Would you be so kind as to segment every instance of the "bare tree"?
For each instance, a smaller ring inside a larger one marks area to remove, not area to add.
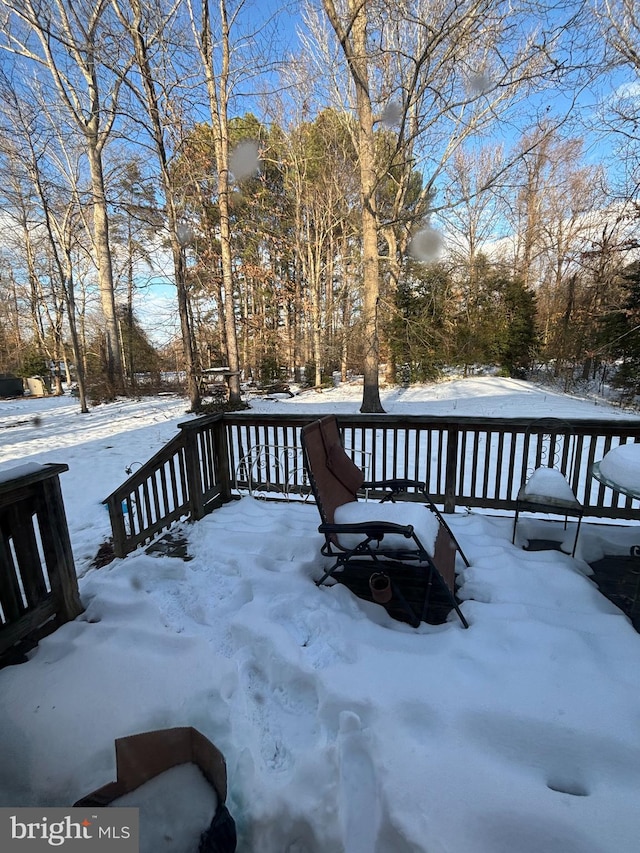
[[[237,334],[230,206],[231,186],[231,173],[235,171],[235,180],[252,175],[258,169],[257,150],[254,163],[252,150],[246,147],[244,162],[231,164],[229,125],[229,107],[237,85],[238,67],[234,68],[233,30],[246,3],[241,0],[232,11],[226,0],[217,0],[217,15],[212,17],[209,0],[186,0],[194,41],[204,75],[212,130],[217,183],[222,282],[221,290],[225,337],[230,373],[230,404],[235,406],[240,403],[240,366]],[[250,72],[243,66],[242,73],[246,77]],[[245,36],[246,44],[250,43],[252,36]],[[249,69],[256,67],[249,61]]]
[[[487,145],[476,148],[459,148],[452,157],[446,168],[446,186],[442,195],[451,203],[440,213],[440,218],[445,221],[448,257],[456,268],[458,278],[464,277],[465,301],[470,306],[477,302],[478,292],[478,263],[482,254],[493,260],[498,260],[495,248],[504,232],[506,207],[505,200],[490,181],[504,161],[503,145]]]
[[[319,65],[336,69],[326,82],[335,101],[354,111],[361,178],[364,297],[370,351],[366,362],[363,410],[380,411],[377,383],[378,336],[377,332],[381,273],[378,237],[387,244],[386,263],[392,286],[397,284],[403,261],[417,226],[436,208],[437,181],[451,158],[464,141],[482,134],[499,119],[516,122],[515,104],[551,81],[557,87],[577,68],[571,56],[583,31],[577,26],[583,12],[580,4],[566,4],[560,17],[555,6],[522,2],[521,6],[489,0],[421,2],[365,0],[323,0],[322,7],[339,44],[337,56],[313,7],[308,14]],[[393,202],[382,207],[379,194],[384,183],[393,187]],[[499,164],[493,181],[508,168],[509,162]],[[393,144],[378,145],[377,130]],[[422,175],[422,185],[416,194],[415,174]],[[344,86],[344,68],[351,86]]]
[[[582,324],[576,322],[576,308],[586,301],[580,293],[581,286],[578,265],[588,236],[593,233],[594,219],[593,211],[598,209],[600,200],[604,197],[601,169],[582,165],[582,140],[570,139],[553,144],[549,151],[549,168],[547,172],[546,189],[542,196],[541,229],[544,256],[543,263],[545,273],[538,282],[538,304],[545,342],[549,341],[550,326],[556,317],[553,353],[558,374],[563,359],[576,354],[575,342],[580,350],[587,343],[582,338],[586,330]],[[603,210],[595,214],[599,222]]]
[[[616,179],[620,185],[617,192],[619,198],[637,201],[640,195],[640,147],[638,143],[638,129],[640,122],[640,106],[637,93],[638,82],[640,78],[640,10],[635,0],[593,0],[592,6],[601,31],[601,37],[608,49],[607,58],[608,70],[615,70],[622,67],[631,72],[632,80],[622,86],[618,86],[606,101],[605,108],[601,110],[602,132],[610,139],[618,140],[613,147]]]
[[[367,31],[369,21],[367,3],[362,0],[347,0],[347,15],[342,17],[338,13],[334,0],[323,0],[323,6],[344,53],[355,90],[357,125],[357,149],[359,156],[363,279],[363,316],[367,346],[364,359],[364,385],[361,412],[384,412],[379,395],[379,335],[378,312],[380,289],[380,276],[378,250],[378,224],[376,191],[379,179],[376,161],[373,104],[370,89],[370,60],[368,52]]]
[[[107,369],[108,379],[115,393],[123,389],[122,364],[115,305],[113,278],[109,238],[109,223],[103,164],[103,153],[116,119],[117,100],[121,79],[105,72],[104,58],[106,53],[117,63],[117,38],[112,38],[105,20],[109,0],[52,0],[45,4],[32,0],[0,0],[0,8],[4,14],[0,24],[0,48],[21,58],[27,68],[35,68],[47,74],[51,93],[57,100],[58,120],[80,135],[84,142],[91,177],[92,193],[91,204],[92,208],[91,229],[105,326]]]
[[[3,105],[3,130],[5,134],[2,151],[6,158],[9,175],[5,174],[5,182],[13,171],[13,182],[25,181],[33,211],[24,222],[26,262],[34,300],[31,313],[47,310],[47,305],[53,305],[53,312],[48,311],[53,347],[50,357],[56,365],[65,357],[63,319],[65,311],[71,339],[81,412],[88,413],[84,371],[84,358],[77,327],[72,254],[86,228],[82,227],[80,194],[77,175],[81,153],[75,152],[76,159],[74,164],[70,141],[61,137],[58,130],[52,127],[46,112],[36,98],[30,102],[24,92],[17,93],[10,79],[5,77],[0,91]],[[33,249],[33,237],[38,236],[37,254],[47,263],[45,269],[37,269]],[[58,393],[61,393],[60,375],[57,369],[55,375]],[[47,336],[37,331],[42,339],[42,345],[47,347]]]
[[[114,10],[131,41],[134,59],[140,74],[139,85],[129,79],[128,84],[136,99],[144,108],[147,118],[146,124],[157,157],[166,210],[167,226],[171,247],[189,397],[192,411],[198,411],[201,405],[200,388],[198,379],[187,284],[185,249],[190,241],[190,228],[181,221],[180,204],[175,191],[171,173],[171,137],[175,135],[175,105],[164,96],[164,91],[176,85],[176,70],[171,67],[164,52],[170,24],[174,16],[174,9],[160,10],[149,7],[140,0],[111,0]],[[160,70],[154,63],[154,58],[159,60]],[[168,74],[175,74],[170,80]]]
[[[640,72],[640,11],[634,0],[595,0],[593,4],[595,13],[602,26],[602,34],[610,48],[612,52],[610,59],[613,63],[624,64],[635,70],[636,74]]]
[[[353,229],[350,221],[358,199],[357,165],[353,146],[339,116],[330,110],[320,114],[313,123],[304,123],[288,131],[284,159],[285,185],[292,199],[293,216],[292,249],[300,267],[303,299],[300,311],[309,318],[311,359],[315,367],[314,386],[320,386],[327,355],[331,349],[335,364],[335,339],[338,325],[342,326],[341,307],[344,302],[343,286],[335,295],[336,270],[340,270],[342,279],[353,248]],[[341,346],[346,346],[346,338],[342,336]]]

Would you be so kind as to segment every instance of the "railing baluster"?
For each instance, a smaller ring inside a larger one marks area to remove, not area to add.
[[[458,466],[457,462],[458,458],[458,445],[459,433],[457,428],[453,427],[449,427],[447,431],[447,447],[444,498],[444,510],[447,514],[455,512],[456,500],[456,473]]]
[[[504,433],[501,429],[498,435],[498,444],[496,456],[496,480],[495,497],[500,498],[501,496],[502,474],[502,470],[504,447]]]
[[[228,433],[223,419],[221,417],[212,427],[212,435],[215,451],[215,468],[217,476],[217,481],[220,485],[220,497],[223,502],[231,499],[231,469],[229,465],[230,448],[228,438]]]
[[[166,463],[160,467],[159,472],[162,496],[162,511],[161,515],[163,516],[169,513],[172,508],[169,495],[166,474]]]
[[[494,433],[489,431],[486,435],[485,445],[484,449],[485,455],[483,477],[482,497],[487,498],[489,497],[489,480],[491,457],[492,438]]]
[[[0,604],[5,615],[6,623],[16,621],[24,611],[25,607],[22,597],[17,577],[18,569],[14,561],[12,551],[10,547],[10,536],[3,534],[0,540],[0,564],[3,568],[0,572]]]

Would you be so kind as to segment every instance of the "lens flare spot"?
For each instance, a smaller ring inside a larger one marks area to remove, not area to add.
[[[426,226],[418,231],[413,237],[409,247],[409,252],[414,259],[424,262],[430,262],[438,260],[442,255],[444,251],[444,242],[442,234],[437,230],[430,226]]]
[[[390,101],[385,107],[381,116],[381,121],[386,127],[391,127],[399,124],[402,116],[402,105],[397,101]]]
[[[485,94],[491,90],[494,86],[494,82],[489,74],[485,72],[478,72],[469,76],[467,83],[467,90],[471,96],[477,96]]]
[[[235,148],[230,157],[230,169],[235,179],[240,181],[250,177],[256,173],[259,167],[258,146],[257,142],[253,141],[243,141]]]

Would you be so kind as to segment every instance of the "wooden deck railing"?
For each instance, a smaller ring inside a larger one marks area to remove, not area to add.
[[[121,557],[148,541],[180,518],[200,519],[215,506],[230,498],[225,432],[221,415],[212,415],[179,424],[180,432],[127,480],[104,500],[110,515],[115,555]]]
[[[83,611],[79,596],[77,580],[58,475],[69,469],[66,464],[26,464],[3,472],[0,478],[0,656],[28,636],[36,640],[62,624],[75,618]]]
[[[201,518],[206,512],[235,496],[252,491],[251,452],[258,447],[259,489],[273,496],[308,496],[309,490],[301,457],[300,428],[318,415],[258,415],[249,411],[201,417],[180,425],[181,433],[105,500],[111,515],[116,557],[126,554],[180,517]],[[530,419],[458,418],[354,414],[338,416],[346,448],[368,461],[368,476],[373,479],[404,478],[424,481],[435,503],[452,513],[458,507],[481,508],[497,511],[514,511],[516,494],[526,473],[541,463],[553,465],[569,475],[570,455],[560,442],[554,459],[543,459],[542,438],[525,436]],[[576,465],[570,477],[572,487],[585,508],[585,515],[610,519],[640,519],[640,503],[607,489],[591,477],[591,466],[616,445],[640,441],[640,419],[616,420],[573,420]]]
[[[515,509],[515,496],[526,474],[542,463],[556,466],[571,479],[571,484],[588,516],[616,519],[640,519],[640,503],[607,489],[591,477],[591,466],[616,445],[640,441],[640,419],[611,421],[573,420],[575,451],[574,470],[569,477],[570,453],[559,441],[554,459],[544,457],[542,437],[525,437],[531,419],[451,418],[423,416],[359,415],[339,415],[338,419],[346,448],[369,455],[371,469],[368,475],[371,479],[407,478],[424,481],[435,503],[442,505],[445,512],[454,512],[457,506],[509,511]],[[253,446],[286,446],[289,450],[289,468],[287,475],[290,492],[307,490],[302,463],[299,429],[313,417],[253,416],[249,413],[224,415],[231,471]]]

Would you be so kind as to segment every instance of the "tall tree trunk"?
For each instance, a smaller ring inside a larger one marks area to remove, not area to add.
[[[300,320],[303,316],[303,301],[300,277],[299,263],[294,260],[293,271],[293,304],[292,327],[292,360],[295,380],[299,382],[303,379],[303,361],[301,337]]]
[[[235,312],[235,303],[231,241],[231,230],[229,212],[228,142],[228,130],[226,124],[226,108],[224,120],[220,124],[220,154],[218,174],[218,202],[220,218],[220,230],[224,324],[228,364],[231,374],[229,378],[229,401],[232,406],[236,406],[241,402],[239,373],[240,369]],[[224,163],[224,168],[219,167]]]
[[[75,290],[73,275],[73,266],[70,251],[66,247],[64,257],[65,273],[64,278],[64,291],[72,346],[72,350],[75,363],[76,376],[81,413],[88,413],[85,377],[84,349],[81,343],[78,331],[76,317]]]
[[[375,157],[372,108],[368,88],[368,72],[366,56],[366,18],[364,5],[358,2],[353,28],[356,94],[357,102],[362,216],[364,334],[366,343],[364,365],[364,381],[363,398],[360,411],[364,413],[384,412],[379,395],[379,333],[378,326],[379,286],[378,228],[375,193],[376,185]],[[356,3],[350,0],[350,7],[355,7]]]
[[[227,333],[224,312],[224,298],[222,280],[221,275],[217,275],[216,278],[217,286],[216,294],[218,306],[218,319],[219,341],[219,346],[221,353],[226,357],[228,352],[227,341]]]
[[[93,235],[98,276],[100,299],[104,320],[105,338],[106,344],[107,378],[113,394],[121,393],[124,388],[121,349],[115,301],[111,253],[109,242],[109,226],[102,160],[94,139],[87,138],[87,150],[90,169],[92,188]]]
[[[201,407],[201,397],[197,371],[190,315],[189,299],[186,278],[186,265],[184,248],[174,236],[172,243],[172,251],[176,282],[178,309],[179,314],[185,371],[187,378],[187,390],[189,397],[192,411],[197,412]]]
[[[358,124],[358,143],[361,214],[363,279],[363,316],[365,344],[363,397],[360,411],[364,413],[384,413],[379,394],[379,347],[378,314],[380,290],[378,244],[378,222],[375,192],[377,184],[373,113],[369,88],[369,74],[367,50],[367,12],[365,3],[360,0],[348,0],[351,28],[345,30],[338,16],[333,0],[323,0],[323,6],[340,42],[346,57],[356,93],[356,109]]]
[[[229,144],[228,115],[230,60],[230,29],[228,20],[226,0],[219,0],[220,32],[221,54],[221,68],[219,74],[215,72],[213,54],[214,43],[208,2],[203,0],[201,27],[197,44],[205,74],[214,138],[214,152],[218,177],[217,185],[220,222],[221,260],[222,267],[223,311],[228,360],[228,366],[231,372],[229,380],[229,403],[237,406],[241,403],[240,384],[240,369],[235,310],[235,302],[229,209],[230,188],[229,183]]]

